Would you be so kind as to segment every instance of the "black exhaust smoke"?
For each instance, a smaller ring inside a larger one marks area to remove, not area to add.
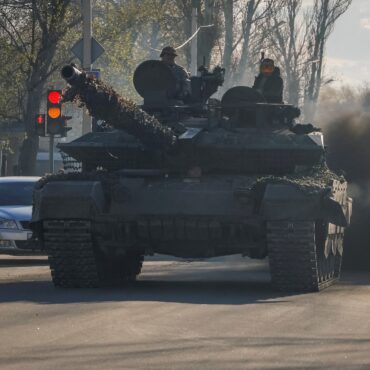
[[[344,268],[351,269],[370,270],[370,113],[361,103],[361,98],[358,97],[358,101],[348,102],[347,108],[339,108],[343,104],[338,104],[336,108],[331,110],[332,116],[326,115],[329,119],[323,119],[322,125],[325,136],[326,144],[328,147],[327,159],[329,167],[338,172],[342,171],[349,183],[349,191],[354,200],[352,221],[350,226],[346,232],[345,241],[345,247]]]

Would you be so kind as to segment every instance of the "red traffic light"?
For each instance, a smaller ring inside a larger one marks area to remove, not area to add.
[[[44,137],[45,135],[46,129],[45,114],[36,114],[34,123],[36,132],[37,135],[40,136]]]
[[[36,119],[37,123],[41,125],[42,124],[44,124],[45,120],[45,119],[44,115],[37,115]]]
[[[59,91],[50,91],[48,94],[47,98],[49,102],[53,104],[57,104],[60,103],[61,97],[61,92]]]

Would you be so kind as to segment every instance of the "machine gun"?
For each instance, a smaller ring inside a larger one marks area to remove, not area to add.
[[[218,66],[215,67],[212,72],[209,72],[208,69],[201,65],[198,70],[201,76],[191,76],[191,96],[189,100],[193,104],[204,105],[211,96],[217,91],[218,87],[223,85],[225,73],[225,69]]]

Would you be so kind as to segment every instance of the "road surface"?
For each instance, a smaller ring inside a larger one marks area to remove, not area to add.
[[[206,369],[370,369],[370,273],[345,273],[341,283],[322,292],[314,294],[296,295],[276,293],[270,287],[266,262],[256,262],[236,257],[189,263],[177,260],[148,261],[138,282],[125,288],[86,290],[55,289],[51,283],[46,261],[40,258],[8,257],[0,256],[0,369],[7,369],[162,369]]]

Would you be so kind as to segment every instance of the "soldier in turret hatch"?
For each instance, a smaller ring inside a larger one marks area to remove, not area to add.
[[[177,83],[176,90],[176,94],[174,98],[182,100],[188,96],[191,94],[190,85],[189,73],[181,66],[175,63],[175,57],[177,56],[176,51],[173,47],[167,45],[162,51],[160,55],[161,61],[168,66],[171,70],[175,78]]]
[[[268,103],[283,103],[283,81],[280,75],[280,69],[274,65],[274,61],[271,59],[265,58],[261,61],[260,68],[260,73],[255,79],[254,83],[253,88],[263,95]]]

